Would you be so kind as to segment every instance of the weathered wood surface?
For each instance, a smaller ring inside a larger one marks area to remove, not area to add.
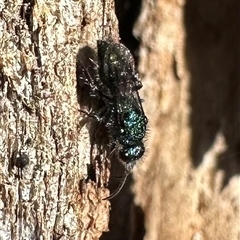
[[[150,121],[149,137],[147,142],[148,150],[144,162],[135,172],[135,181],[134,190],[136,194],[135,203],[141,207],[145,215],[146,240],[169,240],[206,239],[237,240],[240,236],[240,145],[240,97],[239,50],[239,1],[157,1],[153,2],[147,0],[143,2],[141,14],[135,26],[135,34],[141,39],[140,58],[139,70],[143,77],[145,108]]]
[[[104,34],[117,37],[118,31],[113,1],[53,1],[1,1],[0,6],[0,96],[0,195],[0,239],[98,239],[104,231],[108,231],[108,225],[110,205],[108,201],[102,201],[102,197],[107,197],[108,191],[102,187],[98,189],[95,183],[90,182],[80,191],[81,180],[87,177],[87,166],[90,162],[90,152],[89,135],[86,125],[81,129],[79,108],[76,87],[77,82],[76,72],[78,51],[86,45],[96,49],[96,40],[103,38]],[[20,156],[25,154],[29,157],[29,164],[18,174],[16,163]],[[104,23],[103,14],[107,16]]]
[[[240,235],[239,218],[240,185],[239,172],[240,112],[239,49],[237,0],[225,1],[156,1],[145,0],[142,4],[141,12],[133,32],[141,41],[139,57],[139,69],[143,82],[143,89],[140,93],[144,100],[144,107],[149,120],[149,132],[146,143],[147,147],[146,156],[135,169],[133,190],[135,194],[134,201],[126,188],[112,202],[112,219],[109,226],[111,231],[100,239],[162,240],[201,239],[238,240]],[[110,205],[108,201],[100,200],[109,193],[103,186],[98,189],[93,181],[81,187],[81,180],[87,176],[87,166],[90,162],[90,144],[87,126],[81,128],[78,98],[76,90],[76,70],[78,51],[86,46],[96,49],[96,40],[109,36],[118,40],[118,30],[113,1],[100,1],[36,1],[26,5],[19,1],[0,2],[0,82],[0,166],[0,239],[37,239],[43,237],[47,239],[98,239],[108,227]],[[29,157],[29,163],[23,170],[21,179],[15,164],[21,153],[26,153]]]

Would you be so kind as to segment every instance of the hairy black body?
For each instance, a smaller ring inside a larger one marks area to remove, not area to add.
[[[98,71],[98,77],[88,79],[88,83],[90,86],[90,95],[102,101],[101,108],[94,112],[89,113],[92,115],[100,122],[104,124],[108,132],[109,138],[109,146],[116,151],[118,156],[125,166],[126,167],[126,177],[141,157],[143,156],[145,149],[143,141],[146,134],[147,120],[142,106],[142,102],[139,96],[138,90],[141,89],[142,85],[135,68],[134,60],[129,50],[122,44],[114,42],[100,40],[97,42],[98,52],[98,64],[96,64]],[[122,184],[117,191],[108,198],[109,199],[116,195],[121,190]],[[125,176],[123,183],[126,178]]]

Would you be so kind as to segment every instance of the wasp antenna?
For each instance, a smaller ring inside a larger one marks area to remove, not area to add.
[[[118,194],[121,190],[123,187],[130,172],[127,172],[124,177],[123,177],[116,190],[111,194],[109,194],[111,195],[103,199],[104,200],[109,200],[113,198],[117,195],[118,195]]]

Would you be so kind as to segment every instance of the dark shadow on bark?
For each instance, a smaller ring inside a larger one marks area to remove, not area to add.
[[[23,0],[22,3],[21,9],[20,10],[20,14],[21,18],[25,20],[27,25],[28,25],[29,31],[32,32],[33,28],[33,10],[36,3],[35,0]]]
[[[91,113],[92,112],[98,113],[103,108],[104,102],[96,96],[93,96],[91,87],[89,84],[92,80],[90,79],[96,79],[98,76],[97,61],[97,55],[95,51],[91,48],[89,46],[85,46],[79,50],[77,57],[76,66],[76,74],[77,84],[76,86],[78,101],[80,108],[84,117],[80,123],[80,127],[86,124],[89,132],[90,144],[90,163],[91,163],[88,167],[88,178],[85,180],[86,182],[90,180],[96,182],[97,186],[100,187],[104,186],[105,187],[108,181],[107,176],[107,172],[110,167],[109,165],[108,156],[110,154],[110,150],[108,148],[109,139],[107,131],[103,123],[99,122]]]
[[[140,13],[141,9],[142,0],[115,0],[115,7],[116,15],[118,19],[119,23],[119,33],[121,40],[122,43],[130,50],[133,55],[136,62],[137,64],[138,60],[138,52],[140,43],[139,40],[134,37],[133,32],[133,28],[136,21]]]
[[[219,168],[224,170],[226,175],[225,184],[227,184],[231,176],[240,172],[240,103],[239,99],[240,93],[239,54],[239,1],[235,0],[206,1],[189,0],[186,4],[185,9],[186,47],[185,51],[188,66],[191,76],[190,91],[191,97],[190,102],[192,111],[190,122],[192,130],[192,145],[191,152],[193,164],[196,168],[200,163],[204,155],[212,146],[216,137],[217,133],[221,132],[225,138],[227,146],[226,152],[219,156],[218,163]]]
[[[133,195],[130,190],[132,182],[132,177],[130,174],[121,192],[114,198],[110,200],[112,209],[110,217],[109,228],[110,231],[102,235],[101,240],[119,240],[123,239],[130,240],[140,240],[144,238],[145,233],[144,218],[144,214],[141,208],[133,204]],[[118,185],[116,181],[111,184],[111,180],[110,183],[109,190],[114,191]],[[111,164],[117,165],[116,161]],[[116,168],[113,165],[113,169],[115,168],[115,175],[116,173]],[[112,175],[112,170],[111,173]]]
[[[132,180],[131,175],[129,175],[123,188],[119,194],[114,198],[110,200],[111,204],[111,208],[109,226],[109,232],[103,233],[103,234],[100,239],[103,240],[115,240],[126,239],[126,240],[130,239],[131,223],[130,219],[131,217],[131,209],[133,202],[133,197],[130,191],[130,187]],[[117,181],[112,179],[112,182],[110,186],[110,191],[116,189],[118,185]],[[116,161],[113,161],[112,164],[116,164]],[[114,171],[115,173],[116,175],[116,171]]]

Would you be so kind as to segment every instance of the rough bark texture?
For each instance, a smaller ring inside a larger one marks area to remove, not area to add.
[[[141,95],[144,99],[144,107],[149,120],[149,132],[146,143],[147,149],[146,156],[134,170],[134,199],[129,190],[131,178],[121,193],[111,203],[110,232],[103,235],[102,240],[118,240],[122,239],[139,240],[195,240],[200,239],[237,240],[240,236],[239,202],[240,198],[240,147],[240,114],[239,35],[238,0],[199,1],[195,0],[159,0],[155,1],[143,0],[138,20],[135,26],[134,33],[141,41],[139,56],[139,67],[144,86]],[[0,144],[0,239],[98,239],[108,227],[110,205],[108,201],[100,200],[109,193],[103,186],[109,174],[106,169],[106,179],[100,179],[100,184],[90,181],[86,184],[82,184],[87,175],[87,165],[92,157],[88,125],[81,126],[78,99],[85,100],[77,95],[76,87],[79,61],[84,61],[86,46],[96,49],[96,40],[110,37],[118,41],[118,31],[113,2],[108,0],[64,1],[52,1],[0,1]],[[29,156],[29,163],[20,171],[16,166],[22,165]]]
[[[17,1],[0,1],[0,122],[0,239],[99,239],[103,231],[108,231],[109,210],[110,206],[108,201],[101,201],[107,195],[108,191],[102,187],[98,188],[93,181],[82,185],[81,179],[87,178],[87,166],[90,162],[90,149],[89,134],[85,125],[81,129],[79,107],[76,86],[77,58],[79,51],[87,45],[95,49],[97,39],[101,39],[105,36],[118,39],[118,30],[113,1],[34,1]],[[29,157],[29,162],[23,169],[19,169],[15,166],[21,166]]]

